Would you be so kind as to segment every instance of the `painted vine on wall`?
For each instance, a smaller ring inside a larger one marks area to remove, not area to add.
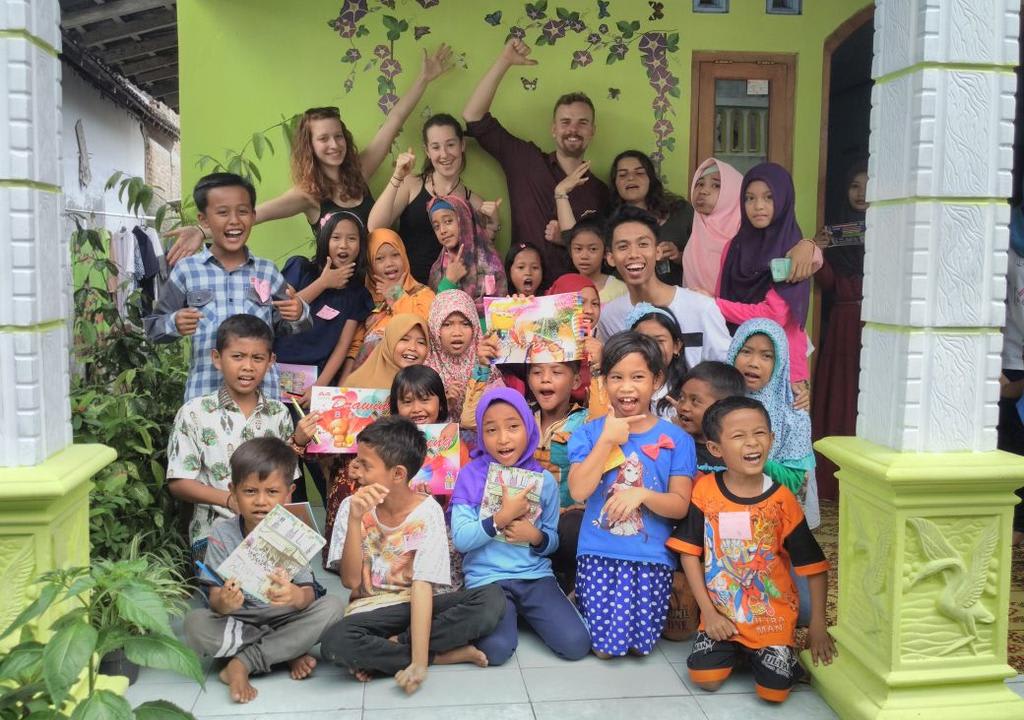
[[[565,49],[564,61],[570,70],[588,67],[600,56],[608,66],[625,61],[631,56],[637,57],[655,94],[651,102],[653,145],[652,159],[659,171],[666,152],[675,150],[674,101],[681,97],[680,81],[669,66],[679,48],[679,32],[653,29],[651,24],[663,19],[663,2],[648,2],[648,17],[615,17],[611,0],[596,0],[593,11],[582,12],[558,6],[551,9],[547,0],[523,3],[523,11],[507,24],[505,42],[516,36],[537,47],[554,46]],[[365,0],[345,0],[337,15],[326,24],[348,45],[340,61],[351,66],[343,84],[346,93],[351,92],[359,76],[377,70],[378,106],[386,115],[398,100],[395,79],[404,71],[394,52],[395,44],[410,31],[409,23],[397,15],[396,0],[380,0],[371,8]],[[501,29],[512,14],[500,8],[483,14],[480,20],[488,28]],[[520,76],[521,92],[532,92],[538,88],[538,77]],[[419,41],[432,31],[428,25],[412,27],[413,41]],[[424,10],[438,6],[441,0],[415,0]],[[608,87],[608,100],[618,100],[622,92],[620,88]],[[457,55],[457,62],[466,68],[465,53]],[[370,48],[380,34],[381,29],[387,42],[378,42]],[[636,3],[622,3],[632,11],[640,6]]]

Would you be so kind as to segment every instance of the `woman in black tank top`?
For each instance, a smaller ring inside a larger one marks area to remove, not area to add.
[[[481,226],[492,238],[498,228],[496,203],[485,201],[462,184],[461,173],[465,166],[465,144],[462,125],[450,114],[436,114],[424,123],[422,134],[426,155],[421,174],[413,175],[411,171],[415,156],[412,152],[402,153],[396,162],[395,172],[381,193],[370,213],[368,228],[389,227],[398,219],[398,233],[402,237],[409,260],[412,275],[419,282],[427,284],[430,268],[441,252],[441,244],[437,241],[426,207],[435,196],[457,195],[464,198],[478,214]]]
[[[390,110],[384,123],[360,154],[349,129],[343,124],[338,107],[310,108],[303,113],[293,139],[291,157],[293,186],[279,197],[258,204],[255,209],[255,224],[304,214],[313,231],[314,239],[323,216],[339,209],[349,210],[365,221],[373,204],[367,181],[382,163],[404,123],[420,99],[427,85],[451,67],[452,50],[443,43],[433,55],[425,55],[421,72],[412,86]],[[198,226],[190,226],[167,233],[177,241],[167,255],[170,264],[193,253],[202,246],[204,237]]]

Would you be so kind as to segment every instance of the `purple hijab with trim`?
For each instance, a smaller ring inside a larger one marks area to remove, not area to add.
[[[810,297],[810,278],[799,283],[774,283],[770,268],[770,259],[784,257],[803,237],[795,216],[795,193],[791,174],[776,163],[767,162],[755,166],[744,176],[741,188],[741,209],[746,191],[752,182],[760,180],[768,185],[772,193],[774,205],[774,215],[770,224],[764,229],[755,229],[743,209],[740,229],[729,245],[728,252],[722,267],[719,295],[722,299],[751,304],[762,302],[771,287],[786,301],[792,315],[801,326],[805,323]]]
[[[497,462],[486,450],[483,439],[483,416],[487,409],[496,402],[505,402],[512,406],[521,417],[527,432],[527,444],[523,454],[513,467],[538,472],[543,471],[543,467],[533,458],[540,441],[540,432],[533,413],[530,409],[523,395],[510,388],[500,387],[486,391],[479,400],[476,410],[477,436],[477,446],[472,452],[472,458],[468,464],[461,469],[450,501],[451,505],[460,504],[478,506],[481,502],[490,463]]]

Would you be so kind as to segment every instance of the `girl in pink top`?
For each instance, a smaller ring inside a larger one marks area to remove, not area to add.
[[[730,165],[710,157],[698,167],[691,186],[690,199],[695,211],[690,238],[683,252],[683,283],[685,287],[710,295],[716,294],[724,251],[731,240],[739,231],[741,218],[740,195],[743,175]]]

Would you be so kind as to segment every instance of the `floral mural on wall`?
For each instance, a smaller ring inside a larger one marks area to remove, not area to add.
[[[616,18],[614,0],[596,0],[591,9],[584,11],[559,6],[549,7],[548,0],[523,3],[521,13],[512,13],[505,5],[479,16],[486,29],[505,30],[505,41],[515,36],[536,47],[557,47],[564,50],[564,62],[570,71],[585,68],[602,59],[607,66],[637,58],[654,96],[651,103],[653,145],[652,159],[660,173],[665,154],[675,150],[674,101],[681,97],[680,80],[672,70],[673,55],[679,51],[679,32],[653,27],[663,16],[664,3],[619,2],[629,16]],[[350,92],[360,76],[377,69],[378,106],[385,115],[398,100],[395,79],[404,71],[394,53],[395,43],[410,33],[409,22],[401,17],[400,3],[412,4],[413,0],[378,0],[370,7],[367,0],[345,0],[337,16],[326,23],[347,45],[340,61],[351,66],[344,82],[345,91]],[[412,27],[412,40],[419,41],[432,31],[428,25]],[[521,82],[523,92],[536,90],[539,78],[523,76]],[[437,7],[441,0],[414,0],[423,10]],[[608,87],[607,98],[615,101],[621,97],[622,88]],[[465,54],[457,56],[457,62],[466,68]],[[372,36],[386,39],[386,43],[368,39]]]

